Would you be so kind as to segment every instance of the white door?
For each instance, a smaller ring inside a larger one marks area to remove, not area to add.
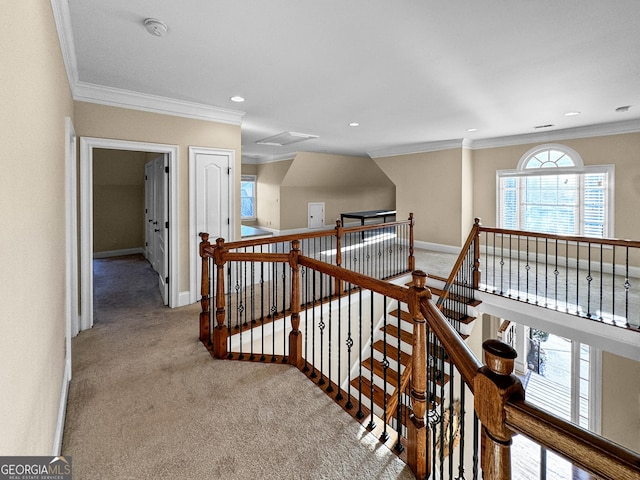
[[[198,252],[200,240],[199,233],[204,232],[209,233],[209,241],[213,244],[217,238],[221,237],[228,241],[234,240],[231,236],[230,183],[231,162],[232,158],[228,153],[217,153],[213,150],[191,147],[190,152],[190,168],[192,168],[195,182],[195,204],[190,207],[195,210],[195,227],[191,241],[193,251]],[[196,271],[196,287],[197,295],[200,295],[201,270],[199,256],[194,266]]]
[[[153,161],[150,161],[145,164],[145,248],[144,250],[146,259],[153,265],[153,256],[155,251],[153,245],[155,236],[154,233],[154,225],[153,225],[155,209],[154,196],[154,183],[155,178],[153,168]]]
[[[325,204],[323,202],[319,203],[308,203],[308,229],[320,228],[324,228],[324,208]]]
[[[169,223],[168,212],[168,159],[166,154],[160,156],[153,160],[155,218],[153,223],[154,227],[154,247],[155,251],[152,264],[158,275],[160,290],[164,304],[168,305],[168,247],[167,243]]]

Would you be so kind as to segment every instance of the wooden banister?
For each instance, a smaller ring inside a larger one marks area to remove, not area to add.
[[[214,253],[214,259],[216,266],[217,281],[216,284],[216,325],[213,331],[213,353],[216,358],[225,358],[227,355],[227,345],[228,331],[225,322],[225,289],[224,270],[225,260],[224,256],[226,249],[223,238],[216,239],[216,247]]]
[[[505,406],[505,425],[515,432],[520,433],[551,450],[560,454],[577,466],[601,479],[616,480],[634,480],[640,478],[640,459],[638,455],[616,444],[550,414],[522,400],[509,400]]]
[[[200,331],[199,340],[207,345],[211,344],[210,306],[209,291],[210,287],[209,280],[209,258],[204,253],[206,248],[210,246],[209,237],[209,233],[200,233],[201,241],[199,248],[200,251],[202,275],[201,280],[201,308],[202,308],[199,319]]]
[[[302,350],[302,335],[299,329],[300,323],[301,297],[301,287],[299,266],[300,244],[299,239],[292,241],[292,249],[289,255],[289,263],[292,271],[291,290],[291,323],[292,329],[289,336],[289,363],[301,369],[303,365]]]
[[[483,365],[460,336],[431,299],[423,299],[420,306],[423,314],[427,320],[429,327],[441,343],[443,347],[462,376],[465,382],[472,392],[474,391],[474,380],[476,375]]]

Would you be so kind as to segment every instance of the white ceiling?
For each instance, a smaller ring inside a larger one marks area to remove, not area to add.
[[[376,156],[460,144],[482,146],[503,137],[555,131],[580,127],[578,131],[640,131],[640,0],[494,0],[440,1],[418,0],[211,0],[52,0],[75,99],[123,105],[128,103],[148,109],[242,123],[242,160],[252,162],[281,158],[299,150],[363,156]],[[259,146],[255,141],[287,131],[311,134],[319,137],[287,147]],[[151,16],[168,24],[168,33],[164,38],[152,37],[145,29],[142,21]],[[234,94],[247,98],[243,104],[229,101]],[[615,113],[616,107],[631,105],[627,113]],[[581,111],[579,116],[564,116],[569,111]],[[555,126],[537,130],[533,126],[549,124]],[[360,122],[360,127],[349,127],[349,122]]]

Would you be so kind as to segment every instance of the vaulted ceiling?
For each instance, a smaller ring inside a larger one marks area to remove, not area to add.
[[[507,143],[529,138],[555,138],[640,130],[640,2],[636,0],[516,0],[450,1],[412,0],[187,0],[158,2],[154,0],[52,0],[74,98],[241,124],[243,161],[256,162],[289,156],[297,150],[372,157],[458,145],[481,147],[502,141]],[[306,133],[318,137],[285,146],[257,144],[259,140],[284,132]],[[168,26],[165,37],[149,35],[143,25],[146,18],[156,18]],[[245,97],[242,103],[231,102],[232,95]],[[620,113],[616,108],[630,106]]]

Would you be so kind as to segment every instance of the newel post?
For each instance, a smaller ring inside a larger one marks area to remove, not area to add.
[[[209,235],[208,233],[200,233],[199,235],[201,239],[199,250],[201,258],[201,270],[202,274],[201,279],[201,304],[202,310],[199,317],[200,329],[199,340],[207,346],[211,346],[210,315],[210,304],[209,291],[210,287],[209,278],[209,255],[205,253],[205,249],[210,246],[210,242],[208,241]]]
[[[426,421],[427,403],[426,321],[420,310],[420,304],[421,298],[429,298],[432,294],[425,287],[427,275],[424,271],[413,271],[413,285],[409,292],[408,307],[413,319],[413,345],[412,356],[411,389],[410,393],[412,409],[407,427],[407,462],[417,479],[426,479],[429,475],[430,462],[428,458],[428,444],[430,437]]]
[[[341,240],[343,233],[343,227],[340,220],[336,220],[336,228],[335,226],[336,234],[336,266],[341,267],[342,262],[341,247]],[[335,291],[338,295],[342,294],[342,280],[335,278]]]
[[[302,335],[299,329],[300,323],[301,297],[300,288],[300,275],[298,259],[300,252],[299,248],[300,244],[300,240],[292,240],[292,249],[289,254],[289,262],[292,270],[291,293],[291,323],[292,329],[289,336],[289,363],[301,369],[302,363]]]
[[[216,239],[216,247],[214,253],[214,258],[217,270],[216,295],[216,325],[213,331],[213,350],[215,358],[227,358],[227,343],[228,331],[225,325],[225,293],[224,270],[225,261],[224,257],[225,249],[223,237]]]
[[[481,218],[475,218],[474,225],[474,255],[473,278],[473,289],[477,290],[479,287],[481,278],[480,261],[480,236]]]
[[[413,213],[409,213],[409,249],[408,266],[408,270],[413,272],[415,269],[414,243],[414,226],[415,222]]]
[[[483,472],[483,478],[487,480],[511,480],[511,440],[513,433],[505,426],[505,405],[509,399],[524,399],[524,391],[519,379],[513,374],[514,364],[517,353],[512,347],[496,339],[490,339],[483,343],[486,365],[479,370],[474,380],[474,404],[478,417],[482,424],[481,453],[481,464]]]

